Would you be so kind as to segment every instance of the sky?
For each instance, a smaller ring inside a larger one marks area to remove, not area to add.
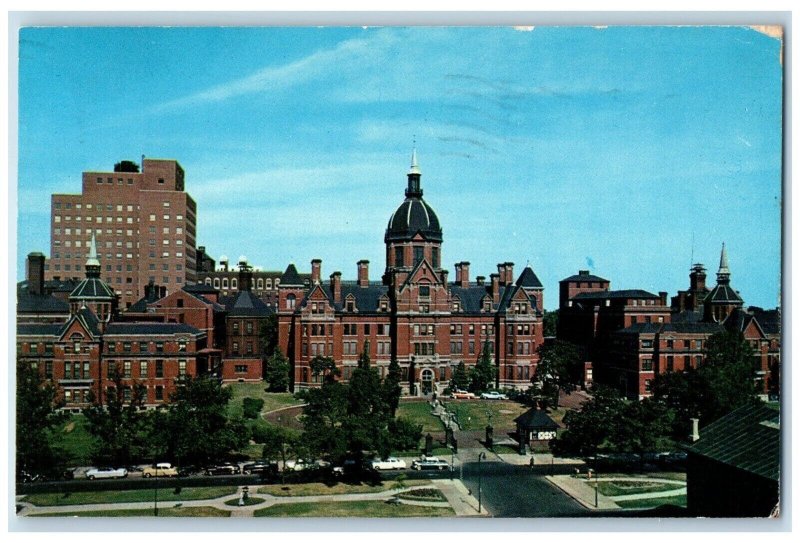
[[[529,264],[545,286],[545,308],[558,307],[558,281],[584,268],[611,281],[612,288],[676,292],[687,287],[691,262],[705,263],[713,286],[723,241],[728,249],[732,285],[750,306],[773,307],[779,305],[781,261],[782,72],[780,40],[747,27],[534,27],[144,28],[25,28],[20,33],[19,92],[17,276],[23,278],[25,254],[36,250],[49,254],[50,194],[80,192],[82,171],[111,171],[115,162],[145,157],[177,159],[186,171],[186,189],[198,204],[197,240],[213,258],[246,256],[251,265],[281,271],[292,261],[305,273],[315,257],[323,260],[323,277],[340,270],[344,279],[356,279],[356,261],[371,260],[371,279],[379,280],[385,265],[384,233],[391,213],[402,203],[412,148],[416,146],[425,200],[437,211],[443,230],[442,261],[454,279],[454,263],[469,260],[471,277],[495,273],[499,262],[514,261],[516,276]]]

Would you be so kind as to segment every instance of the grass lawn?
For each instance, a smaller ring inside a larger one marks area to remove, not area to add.
[[[291,393],[270,393],[265,391],[267,384],[263,382],[256,383],[232,383],[224,385],[233,390],[233,396],[228,405],[228,414],[234,416],[243,416],[243,399],[247,397],[264,400],[264,405],[262,409],[262,414],[283,407],[294,405],[299,405],[303,402],[297,401]]]
[[[39,517],[154,517],[152,509],[130,509],[124,510],[88,511],[62,513],[49,513],[29,515]],[[230,517],[230,511],[224,511],[211,507],[174,507],[165,509],[159,508],[158,517]]]
[[[655,508],[664,505],[673,505],[683,507],[687,507],[687,495],[683,495],[666,497],[662,498],[655,498],[639,500],[621,501],[616,503],[621,507],[627,509],[640,508]]]
[[[425,489],[414,489],[395,495],[399,498],[422,501],[426,501],[443,502],[448,500],[440,490],[433,488],[427,488]]]
[[[452,400],[448,399],[444,403],[447,409],[457,413],[457,419],[462,430],[467,431],[483,431],[488,424],[490,418],[496,434],[503,431],[515,430],[516,426],[513,420],[530,408],[517,402],[500,400]]]
[[[650,482],[645,480],[639,481],[601,481],[599,484],[599,492],[606,496],[619,496],[636,494],[648,492],[658,492],[685,488],[685,485],[679,482],[673,483]],[[590,485],[594,486],[595,482]]]
[[[373,485],[365,483],[359,484],[338,483],[332,486],[321,483],[287,484],[287,485],[276,484],[263,486],[258,489],[258,494],[268,494],[281,497],[353,494],[370,493],[374,493],[381,492],[398,488],[398,483],[394,481],[384,481],[379,484]],[[430,484],[430,480],[404,480],[403,486],[408,487],[425,485]]]
[[[258,517],[366,517],[375,518],[410,517],[447,517],[456,516],[452,508],[436,507],[429,507],[400,504],[388,504],[382,501],[361,501],[359,502],[321,502],[313,503],[281,504],[256,510],[254,514]]]
[[[608,473],[601,471],[596,474],[601,478],[640,478],[644,480],[653,478],[666,479],[686,482],[686,472],[654,472],[649,474],[635,473],[624,473],[618,472]]]
[[[25,501],[37,506],[54,506],[117,503],[149,502],[154,500],[154,489],[109,491],[79,492],[65,494],[61,493],[31,494],[26,496]],[[238,488],[234,486],[227,487],[181,487],[181,492],[176,494],[173,488],[166,487],[158,489],[158,501],[184,501],[210,499],[237,493]]]
[[[431,408],[427,401],[401,401],[395,416],[407,418],[415,424],[422,425],[423,435],[430,433],[444,433],[444,427],[439,418],[431,415]]]
[[[248,506],[260,504],[265,502],[266,500],[262,498],[248,496],[248,498],[244,501],[244,505]],[[234,499],[228,500],[224,504],[231,506],[239,506],[239,498]]]
[[[62,427],[55,437],[59,440],[64,449],[67,459],[68,465],[88,465],[91,463],[90,458],[90,450],[92,442],[92,438],[86,427],[87,422],[83,415],[72,415]]]

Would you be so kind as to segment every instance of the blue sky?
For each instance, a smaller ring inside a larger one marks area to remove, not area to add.
[[[723,240],[728,248],[733,285],[749,305],[776,307],[780,296],[782,71],[779,40],[743,27],[356,28],[28,28],[21,32],[19,86],[18,276],[23,275],[25,254],[36,249],[49,254],[50,193],[79,193],[82,171],[109,170],[121,159],[176,158],[186,170],[186,189],[198,203],[198,241],[214,257],[243,255],[263,269],[283,269],[291,261],[307,272],[311,258],[322,258],[324,277],[337,270],[354,279],[358,259],[371,260],[371,277],[378,280],[385,264],[384,231],[390,215],[402,201],[412,144],[416,140],[425,198],[438,213],[444,231],[443,264],[470,260],[472,277],[494,273],[498,262],[515,261],[517,275],[528,262],[545,285],[545,307],[557,307],[558,280],[585,268],[612,281],[612,287],[674,292],[687,287],[691,260],[705,263],[712,284]]]

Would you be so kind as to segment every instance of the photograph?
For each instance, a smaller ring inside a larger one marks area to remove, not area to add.
[[[451,524],[467,516],[478,530],[492,519],[616,519],[623,526],[634,519],[781,519],[781,488],[785,488],[782,346],[785,105],[784,26],[759,24],[328,25],[248,24],[127,24],[118,16],[116,24],[24,24],[15,30],[16,116],[10,117],[17,152],[10,207],[17,234],[9,240],[14,313],[7,328],[17,347],[8,400],[14,432],[9,477],[18,527],[48,530],[44,517],[129,517],[157,524],[164,517],[271,517],[246,526],[268,528],[279,519],[420,519]],[[244,530],[242,521],[220,520],[224,530]]]

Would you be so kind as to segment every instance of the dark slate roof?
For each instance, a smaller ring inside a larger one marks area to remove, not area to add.
[[[64,324],[17,324],[17,336],[52,336],[57,337],[61,335]]]
[[[598,276],[594,275],[586,274],[587,275],[576,274],[561,280],[560,282],[590,281],[595,282],[609,282],[608,280]]]
[[[41,295],[31,294],[26,290],[17,292],[17,313],[44,313],[69,314],[69,304],[51,295]]]
[[[635,323],[630,326],[623,329],[617,330],[616,333],[627,334],[653,334],[661,332],[664,325],[660,323]]]
[[[597,300],[612,299],[649,298],[658,299],[659,297],[655,294],[639,289],[633,289],[629,290],[602,291],[596,292],[583,292],[578,294],[573,297],[574,300]]]
[[[129,307],[125,312],[138,313],[145,313],[147,310],[147,305],[162,298],[158,295],[157,289],[151,289],[147,294]]]
[[[700,430],[700,440],[685,448],[690,452],[737,468],[777,482],[780,476],[780,412],[763,404],[743,406]]]
[[[220,291],[210,285],[199,283],[197,284],[189,285],[185,285],[183,288],[184,291],[194,294],[199,293],[199,294],[210,293],[215,293]]]
[[[45,282],[45,290],[53,292],[72,292],[76,288],[80,281],[75,279],[68,279],[66,280],[54,280]]]
[[[516,281],[516,285],[526,288],[543,288],[542,284],[530,266],[526,266],[522,273]]]
[[[304,283],[297,270],[294,264],[290,263],[282,275],[280,279],[280,285],[291,285],[302,286]]]
[[[723,285],[717,284],[705,298],[705,302],[734,303],[743,303],[743,301],[739,294],[728,285]]]
[[[169,335],[181,333],[187,333],[195,335],[202,333],[196,328],[186,324],[180,323],[123,323],[117,322],[115,323],[110,323],[106,331],[106,335]]]
[[[526,298],[530,300],[536,296],[529,295],[522,287],[514,285],[509,285],[507,286],[500,287],[500,301],[496,308],[499,312],[507,309],[511,303],[511,301],[518,291],[520,290],[524,293]],[[537,310],[541,309],[537,300],[536,306]]]
[[[559,428],[559,425],[543,411],[536,408],[532,408],[515,419],[513,420],[524,429],[532,429],[555,430]]]
[[[90,299],[112,299],[116,297],[115,293],[105,282],[98,278],[94,277],[86,277],[71,293],[69,298]]]
[[[475,285],[471,285],[465,288],[458,286],[452,283],[450,286],[451,295],[458,298],[461,302],[462,311],[466,313],[480,313],[482,310],[482,300],[489,292],[490,287]]]
[[[671,323],[691,323],[698,322],[702,321],[703,317],[702,313],[698,311],[693,311],[688,310],[677,313],[673,313],[671,317]]]
[[[379,282],[370,281],[367,287],[360,287],[356,281],[341,281],[341,303],[333,304],[333,294],[329,285],[319,285],[336,311],[342,311],[345,306],[345,302],[350,294],[355,298],[356,309],[361,313],[370,312],[377,312],[380,300],[384,295],[388,295],[388,287]]]
[[[781,334],[781,312],[779,309],[765,310],[759,307],[750,307],[749,312],[753,314],[761,326],[763,331],[767,334]]]
[[[710,322],[676,322],[663,325],[663,332],[704,334],[709,335],[723,331],[721,324]]]
[[[420,197],[412,196],[406,198],[389,219],[385,236],[385,241],[397,241],[410,240],[418,233],[422,234],[426,239],[433,241],[442,241],[442,230],[436,212]]]
[[[199,294],[191,293],[193,296],[203,302],[212,306],[212,310],[216,312],[225,312],[228,310],[224,306],[218,303],[214,302]]]
[[[268,306],[250,291],[245,290],[237,293],[224,299],[225,307],[229,316],[250,316],[255,317],[268,316],[274,312]]]

